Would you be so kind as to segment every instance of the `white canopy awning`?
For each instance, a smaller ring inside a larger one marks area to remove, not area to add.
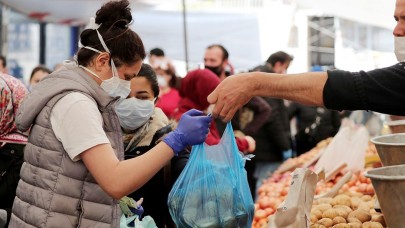
[[[99,0],[0,0],[1,3],[16,11],[24,14],[34,19],[49,22],[66,24],[71,25],[82,25],[87,23],[90,17],[94,16],[95,12],[107,1]],[[142,10],[151,8],[155,5],[164,0],[153,0],[149,1],[145,0],[130,0],[132,10]]]
[[[392,30],[396,23],[393,17],[394,13],[395,3],[396,0],[327,0],[294,0],[297,4],[297,8],[302,9],[309,9],[316,10],[324,14],[335,16],[358,22],[366,24],[380,27]]]

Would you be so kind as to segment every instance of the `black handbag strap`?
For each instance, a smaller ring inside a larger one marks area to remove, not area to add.
[[[314,122],[305,128],[305,133],[308,134],[312,131],[312,132],[315,131],[320,124],[322,117],[325,112],[325,109],[322,107],[317,107],[316,112],[316,116]]]

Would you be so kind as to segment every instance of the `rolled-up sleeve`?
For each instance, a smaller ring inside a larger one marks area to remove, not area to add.
[[[400,63],[389,67],[369,71],[351,72],[338,70],[332,71],[328,71],[328,78],[324,87],[323,96],[325,107],[336,110],[369,110],[388,114],[401,115],[405,115],[405,63]]]

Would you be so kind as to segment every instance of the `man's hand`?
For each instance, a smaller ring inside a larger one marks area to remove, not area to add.
[[[228,77],[220,83],[216,89],[207,97],[208,102],[215,105],[215,106],[212,112],[214,118],[220,117],[223,121],[223,122],[227,122],[232,119],[232,118],[238,109],[249,101],[253,97],[254,89],[253,81],[250,81],[250,74],[239,74],[232,76]]]

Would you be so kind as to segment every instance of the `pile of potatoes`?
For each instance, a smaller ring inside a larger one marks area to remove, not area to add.
[[[333,198],[323,198],[315,200],[314,201],[310,216],[311,224],[311,228],[381,228],[386,227],[383,215],[375,211],[374,208],[375,198],[369,195],[363,195],[362,193],[354,192],[345,192],[345,193],[338,195]]]

